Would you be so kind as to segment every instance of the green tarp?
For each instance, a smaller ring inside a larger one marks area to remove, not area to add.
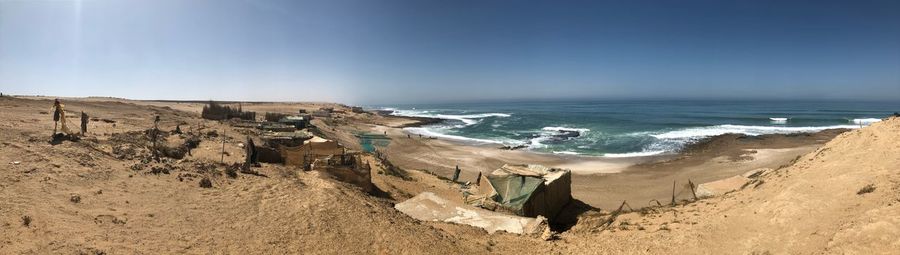
[[[536,177],[516,175],[508,175],[506,176],[488,176],[488,179],[491,184],[496,190],[497,194],[494,198],[495,202],[502,204],[505,207],[521,215],[524,214],[524,206],[529,200],[534,192],[542,185],[544,180]]]

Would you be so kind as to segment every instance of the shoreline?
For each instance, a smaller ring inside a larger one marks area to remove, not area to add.
[[[408,131],[398,127],[374,126],[374,130],[387,133],[393,142],[384,151],[393,164],[407,169],[422,170],[446,177],[451,176],[457,164],[462,171],[460,175],[460,181],[473,181],[478,173],[487,174],[505,164],[536,164],[573,170],[572,194],[575,198],[597,208],[613,209],[624,201],[633,201],[632,206],[643,207],[652,200],[667,201],[672,197],[673,181],[676,186],[676,199],[686,199],[690,197],[690,192],[686,185],[689,180],[696,184],[723,179],[759,168],[776,168],[789,163],[796,158],[812,151],[849,129],[828,129],[812,133],[772,134],[753,136],[732,133],[708,137],[692,143],[676,153],[638,157],[611,157],[557,154],[524,150],[505,150],[493,144],[474,144],[449,139],[407,138]]]

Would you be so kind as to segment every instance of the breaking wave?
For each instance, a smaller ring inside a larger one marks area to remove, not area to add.
[[[733,133],[754,136],[769,134],[781,134],[810,133],[830,129],[848,129],[857,128],[860,126],[848,125],[820,126],[818,127],[794,127],[772,126],[759,126],[731,125],[721,125],[702,127],[689,128],[656,134],[652,134],[651,136],[658,139],[697,139],[721,135],[729,133]]]
[[[853,123],[859,125],[868,125],[877,122],[881,121],[881,119],[873,118],[857,118],[859,119],[854,119],[850,121]]]
[[[590,129],[582,128],[578,128],[560,127],[545,127],[541,129],[544,131],[568,131],[582,133],[582,134],[586,132],[590,131]]]
[[[589,132],[589,129],[581,128],[559,127],[545,127],[541,129],[542,131],[528,141],[528,147],[533,149],[536,148],[545,148],[548,146],[544,143],[557,143],[573,139],[584,135],[584,133]]]
[[[406,110],[396,110],[391,114],[397,116],[416,117],[433,118],[449,120],[455,120],[463,122],[465,126],[473,125],[478,123],[481,119],[493,117],[510,117],[510,114],[502,113],[491,113],[473,114],[463,115],[441,114],[432,114],[428,111]]]
[[[455,135],[441,133],[425,127],[407,127],[409,128],[404,128],[407,132],[428,137],[435,137],[467,142],[508,145],[506,144],[522,144],[514,141],[505,141],[486,139],[473,138]]]

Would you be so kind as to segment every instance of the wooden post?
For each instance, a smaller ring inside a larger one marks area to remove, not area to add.
[[[222,136],[223,140],[222,145],[221,162],[222,163],[224,164],[225,146],[225,138],[226,140],[225,133],[226,132],[223,128],[223,132]]]
[[[158,131],[159,133],[158,125],[160,121],[160,117],[158,114],[154,119],[154,127],[152,131],[151,130],[152,136],[152,147],[153,155],[154,159],[159,163],[160,159],[157,146],[157,141]]]
[[[457,164],[455,170],[452,180],[453,182],[457,182],[458,179],[461,171],[459,167],[458,166]]]
[[[695,201],[698,200],[695,189],[695,186],[693,182],[689,179],[689,183],[692,193],[693,197]]]
[[[672,196],[671,205],[674,206],[676,201],[675,198],[675,192],[676,182],[674,179],[673,181]]]
[[[482,175],[482,171],[481,173],[479,170],[478,175],[475,181],[476,185],[476,186],[480,186],[480,182]]]

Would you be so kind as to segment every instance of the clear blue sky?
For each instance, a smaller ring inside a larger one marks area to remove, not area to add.
[[[895,100],[900,96],[900,1],[539,1],[463,0],[441,1],[334,0],[312,1],[190,0],[127,1],[123,0],[45,1],[0,0],[0,93],[72,96],[110,96],[140,99],[207,99],[226,100],[333,101],[358,104],[463,101],[503,99],[634,98],[852,99]]]

